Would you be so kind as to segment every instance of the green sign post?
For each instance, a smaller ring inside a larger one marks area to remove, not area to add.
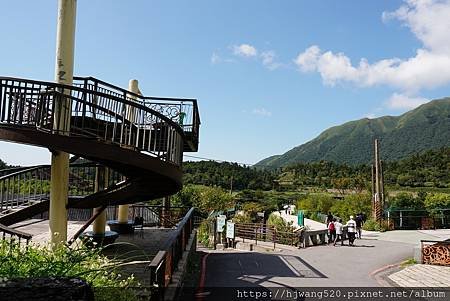
[[[298,215],[297,213],[298,221],[298,225],[300,226],[304,226],[304,211],[302,210],[298,210]]]

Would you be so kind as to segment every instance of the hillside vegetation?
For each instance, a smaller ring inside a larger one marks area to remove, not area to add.
[[[374,138],[379,138],[384,160],[389,161],[398,160],[426,150],[450,146],[450,97],[432,101],[397,117],[388,116],[372,119],[365,118],[360,120],[348,122],[344,124],[327,129],[314,139],[302,145],[296,147],[281,155],[274,155],[255,164],[261,168],[278,168],[301,162],[329,161],[348,165],[368,164],[372,159]]]
[[[325,161],[295,164],[273,171],[258,170],[229,163],[220,163],[209,161],[202,161],[198,162],[184,162],[184,184],[197,184],[211,186],[216,186],[226,189],[230,189],[233,182],[233,190],[253,189],[268,190],[275,188],[282,189],[296,190],[307,187],[334,188],[340,190],[351,189],[359,191],[367,190],[370,186],[371,176],[371,165],[351,165]],[[390,185],[402,187],[421,187],[450,188],[450,148],[442,148],[435,150],[429,150],[398,161],[384,162],[384,176],[386,185]],[[382,159],[386,152],[382,152]]]

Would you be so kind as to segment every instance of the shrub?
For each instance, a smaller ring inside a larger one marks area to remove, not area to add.
[[[274,226],[277,231],[284,232],[292,232],[294,229],[294,227],[292,227],[292,223],[290,221],[289,223],[279,216],[272,213],[269,217],[267,221],[267,225],[270,226]]]
[[[206,247],[210,247],[211,243],[210,242],[210,235],[212,223],[215,221],[208,219],[203,221],[202,221],[198,229],[198,235],[197,233],[198,240],[200,243]]]
[[[30,245],[25,248],[14,241],[2,240],[0,243],[0,278],[5,278],[9,279],[13,278],[46,277],[59,277],[78,278],[84,280],[92,286],[94,290],[96,300],[135,300],[135,295],[129,290],[123,289],[140,285],[132,276],[123,278],[118,271],[118,267],[122,263],[113,259],[109,259],[101,253],[102,248],[90,249],[84,246],[71,247],[63,245],[53,250],[46,246]]]
[[[386,219],[379,222],[376,221],[372,219],[370,219],[366,221],[363,226],[363,229],[369,231],[375,231],[384,232],[390,230],[391,230],[392,227],[391,226]]]

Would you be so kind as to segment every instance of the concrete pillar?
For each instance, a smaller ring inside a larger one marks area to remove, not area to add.
[[[119,206],[118,215],[118,222],[121,223],[127,223],[128,221],[128,215],[129,205],[121,205]],[[140,92],[138,86],[138,81],[136,80],[130,80],[128,90],[133,93],[136,94],[140,94]],[[132,107],[127,107],[126,114],[127,119],[130,121],[134,121],[134,108]],[[135,99],[137,98],[133,95],[129,95],[130,98]]]
[[[109,170],[108,168],[103,166],[96,167],[95,188],[94,186],[95,192],[96,192],[104,190],[108,185],[109,174]],[[94,220],[93,225],[93,231],[94,235],[100,235],[105,233],[106,217],[106,210],[102,210],[104,211]],[[96,214],[100,209],[101,211],[101,207],[97,207],[99,208],[95,208],[93,214]]]
[[[170,200],[170,196],[166,196],[168,197],[164,197],[163,200],[162,217],[163,217],[162,224],[163,227],[170,227],[172,226],[169,221],[171,221]]]
[[[69,154],[64,152],[53,151],[51,159],[51,178],[49,218],[50,236],[51,244],[55,247],[67,241],[67,210],[69,167]],[[75,39],[76,9],[77,0],[59,0],[58,5],[57,39],[56,48],[55,81],[58,83],[71,85],[73,81],[74,49]],[[70,99],[63,98],[55,98],[54,112],[55,116],[54,131],[61,134],[67,134],[70,128],[71,106]],[[68,91],[61,91],[66,93]]]

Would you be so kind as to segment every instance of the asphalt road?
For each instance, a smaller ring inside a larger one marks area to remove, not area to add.
[[[231,300],[229,294],[235,292],[237,288],[252,288],[263,292],[270,288],[285,288],[292,289],[302,287],[376,287],[381,285],[370,274],[376,270],[390,264],[396,263],[413,256],[413,244],[368,239],[356,240],[356,247],[325,245],[296,250],[284,250],[280,252],[263,252],[223,251],[208,251],[206,262],[203,287],[199,291],[204,300]]]

